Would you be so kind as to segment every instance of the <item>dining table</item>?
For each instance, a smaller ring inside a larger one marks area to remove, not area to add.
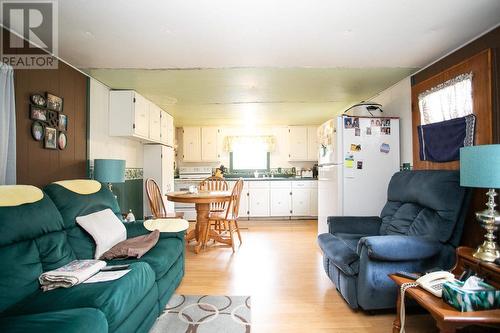
[[[205,247],[208,241],[212,239],[218,242],[230,245],[230,240],[221,237],[219,233],[209,228],[209,217],[211,204],[216,203],[229,202],[231,198],[231,191],[208,191],[200,190],[194,193],[187,191],[166,192],[165,196],[169,201],[181,203],[191,203],[195,204],[196,212],[196,223],[195,228],[187,233],[186,238],[188,242],[194,239],[198,242],[194,247],[194,251],[197,255],[201,249]]]

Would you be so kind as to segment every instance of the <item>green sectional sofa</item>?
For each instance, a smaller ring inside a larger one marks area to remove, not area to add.
[[[121,215],[116,199],[108,189],[95,181],[80,180],[54,183],[41,190],[31,186],[0,186],[0,253],[2,268],[0,272],[0,332],[27,332],[31,331],[60,332],[147,332],[163,309],[182,279],[184,272],[185,247],[184,232],[174,233],[162,233],[158,244],[140,259],[109,261],[109,265],[130,263],[131,271],[118,280],[91,284],[82,284],[66,289],[60,289],[44,292],[40,289],[38,278],[41,273],[64,265],[75,259],[93,259],[95,248],[94,240],[74,222],[76,217],[109,208],[117,215]],[[141,222],[125,223],[128,238],[148,233]]]

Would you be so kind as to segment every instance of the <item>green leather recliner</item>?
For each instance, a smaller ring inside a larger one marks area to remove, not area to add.
[[[76,217],[109,208],[119,216],[120,212],[117,201],[110,191],[99,183],[87,180],[83,181],[53,183],[41,190],[31,186],[0,186],[0,253],[2,268],[0,272],[0,332],[48,331],[52,332],[147,332],[163,309],[182,279],[184,272],[184,261],[185,255],[184,232],[174,233],[162,233],[158,244],[140,259],[126,260],[131,266],[131,271],[118,280],[100,283],[82,284],[66,289],[58,289],[46,292],[40,290],[38,278],[41,273],[64,265],[75,259],[93,259],[95,248],[94,240],[74,222]],[[141,222],[125,223],[128,238],[148,233]],[[108,262],[108,264],[123,264],[123,260]]]

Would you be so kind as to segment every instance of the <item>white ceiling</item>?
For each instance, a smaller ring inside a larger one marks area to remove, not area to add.
[[[244,0],[167,0],[59,0],[60,55],[74,65],[84,68],[200,68],[255,67],[420,67],[425,65],[500,22],[500,0],[351,0]]]

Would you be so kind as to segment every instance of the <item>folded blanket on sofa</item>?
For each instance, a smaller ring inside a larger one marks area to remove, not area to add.
[[[148,234],[128,239],[117,244],[103,254],[100,259],[110,260],[115,259],[123,259],[131,257],[136,258],[140,258],[156,245],[159,239],[160,235],[159,230],[155,230]]]
[[[81,283],[97,273],[106,266],[106,262],[99,260],[75,260],[55,270],[45,272],[40,275],[39,280],[42,290],[46,291],[58,288],[68,288]]]

